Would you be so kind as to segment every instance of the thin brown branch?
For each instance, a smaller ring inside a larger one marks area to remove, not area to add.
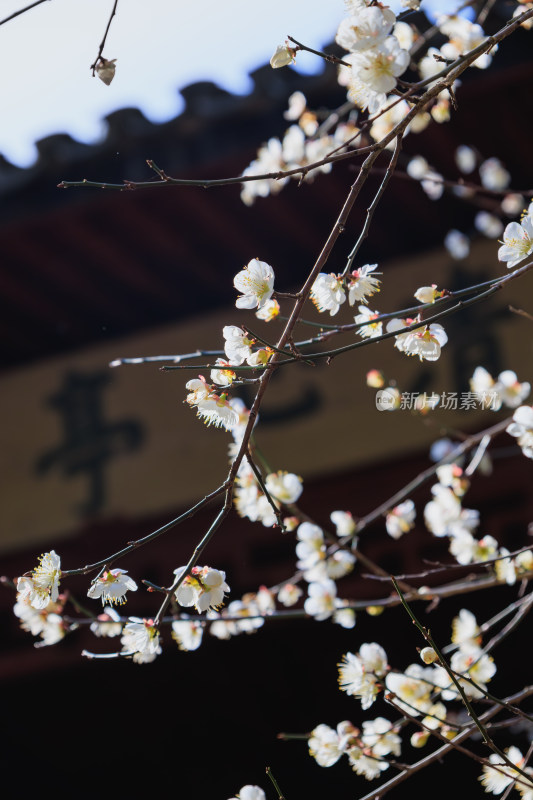
[[[102,59],[102,55],[103,51],[107,38],[113,17],[115,16],[118,3],[118,0],[114,0],[114,2],[110,16],[108,20],[104,35],[102,40],[99,46],[98,54],[90,68],[94,77],[96,73],[96,69],[100,60]]]
[[[0,20],[0,26],[19,16],[30,10],[35,7],[47,1],[48,0],[36,0],[36,1],[25,7],[13,13],[4,19]]]

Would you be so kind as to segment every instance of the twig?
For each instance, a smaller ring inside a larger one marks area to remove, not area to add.
[[[473,722],[469,727],[454,737],[454,745],[449,742],[410,766],[409,768],[367,794],[358,800],[376,800],[417,772],[434,762],[440,759],[449,752],[457,745],[469,738],[477,730],[477,726]],[[506,702],[514,703],[519,702],[533,694],[533,686],[527,686],[519,692],[506,698]],[[500,712],[501,707],[499,704],[494,706],[479,717],[482,723],[487,722]],[[515,764],[512,769],[516,769]]]
[[[247,460],[262,491],[269,503],[277,520],[277,521],[282,533],[286,531],[281,510],[276,505],[266,486],[260,471],[259,470],[253,459],[250,445],[246,454]]]
[[[278,800],[285,800],[285,798],[281,791],[281,790],[274,776],[270,767],[266,767],[266,773],[269,778],[273,784],[274,788],[278,795]]]
[[[48,0],[36,0],[36,1],[25,7],[13,13],[4,19],[0,20],[0,26],[6,23],[24,13]]]
[[[103,38],[100,44],[97,56],[90,68],[92,71],[93,78],[95,76],[98,63],[101,60],[103,51],[111,24],[113,17],[115,16],[118,3],[118,0],[114,0],[113,7],[109,18],[107,24]]]
[[[295,44],[296,46],[295,50],[305,51],[311,53],[320,57],[327,62],[338,65],[343,65],[351,68],[351,64],[333,55],[325,53],[321,51],[313,49],[299,42],[290,35],[286,38]]]
[[[528,774],[514,764],[500,748],[493,741],[474,709],[454,671],[450,667],[434,640],[430,632],[417,619],[403,595],[396,580],[391,575],[391,580],[395,589],[399,596],[403,606],[413,622],[424,638],[430,647],[434,648],[440,666],[446,671],[460,696],[463,703],[469,715],[478,729],[482,737],[484,743],[495,753],[504,760],[505,764],[519,772],[521,775],[529,780]]]
[[[375,196],[367,210],[365,221],[358,239],[352,250],[349,254],[346,266],[342,274],[344,277],[351,270],[354,260],[363,242],[367,237],[373,216],[379,202],[383,195],[396,167],[402,144],[402,136],[397,137],[394,151],[381,184]]]

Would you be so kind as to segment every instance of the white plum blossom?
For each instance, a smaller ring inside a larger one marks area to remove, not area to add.
[[[516,438],[525,456],[533,459],[533,407],[529,406],[522,406],[517,409],[513,415],[513,421],[506,429],[507,433]]]
[[[392,33],[397,39],[402,49],[409,51],[413,44],[415,39],[414,29],[406,22],[398,21],[394,26]]]
[[[371,48],[383,41],[391,31],[396,19],[395,15],[390,8],[377,6],[363,7],[357,13],[343,19],[340,24],[336,36],[337,43],[346,50],[354,52]]]
[[[385,676],[389,668],[386,654],[382,647],[376,643],[366,643],[361,646],[358,655],[348,652],[343,656],[343,660],[339,665],[339,684],[341,689],[350,695],[360,698],[362,709],[365,710],[371,706],[382,687],[380,682]]]
[[[356,524],[351,512],[340,511],[334,511],[330,514],[330,518],[336,527],[336,533],[338,537],[350,536],[356,531]]]
[[[498,379],[494,387],[504,405],[509,408],[517,408],[530,393],[531,387],[529,382],[520,383],[515,372],[511,370],[505,370],[499,374]]]
[[[428,170],[421,181],[421,187],[429,198],[435,201],[441,198],[444,192],[444,184],[442,175],[441,175],[433,170]]]
[[[320,582],[311,582],[308,587],[308,596],[304,603],[304,609],[306,614],[313,617],[318,621],[322,621],[330,617],[336,611],[336,586],[334,580],[326,579]]]
[[[377,757],[383,757],[392,754],[399,757],[401,750],[401,739],[393,725],[390,721],[382,717],[378,717],[373,720],[367,720],[363,722],[363,729],[361,738],[364,744],[372,749],[372,754]]]
[[[50,601],[45,608],[37,609],[30,604],[31,593],[27,594],[25,582],[31,582],[30,578],[22,578],[18,580],[20,587],[17,596],[17,601],[13,608],[14,614],[20,619],[21,628],[35,636],[40,636],[42,641],[34,644],[37,648],[54,644],[61,640],[69,629],[77,627],[74,623],[67,627],[61,615],[63,611],[63,604]]]
[[[288,108],[283,115],[285,119],[291,121],[298,120],[306,110],[307,106],[307,100],[304,94],[300,91],[296,91],[291,94],[288,99]]]
[[[501,757],[496,754],[491,754],[488,759],[493,766],[483,765],[483,773],[479,779],[485,788],[485,792],[497,795],[502,794],[518,777],[521,781],[525,781],[522,775],[515,770],[506,765]],[[516,746],[511,746],[504,751],[509,760],[518,767],[523,770],[525,765],[525,759],[520,750]],[[528,797],[533,790],[533,781],[530,789],[523,785],[517,786],[522,793],[527,793]],[[530,772],[530,768],[525,769]],[[523,794],[523,798],[527,795]]]
[[[447,335],[441,325],[437,323],[433,323],[423,328],[414,330],[409,333],[404,346],[404,352],[408,355],[417,355],[420,360],[435,361],[440,357],[441,349],[447,342]]]
[[[409,160],[406,170],[408,175],[415,180],[422,180],[429,170],[429,165],[426,159],[421,156],[415,156]]]
[[[320,273],[315,280],[311,289],[310,297],[319,312],[329,311],[331,317],[338,312],[340,306],[346,301],[346,296],[343,284],[343,279],[340,275]]]
[[[479,169],[482,185],[489,190],[498,192],[506,189],[509,185],[511,178],[510,174],[503,166],[500,160],[496,158],[489,158],[480,165]]]
[[[451,539],[449,547],[450,552],[460,564],[465,565],[469,563],[486,561],[494,557],[498,550],[498,543],[494,537],[487,535],[479,540],[475,539],[469,531],[463,530],[456,533]]]
[[[512,222],[506,226],[503,237],[503,244],[498,251],[498,259],[507,263],[507,268],[512,268],[533,252],[533,221],[530,215],[524,217],[522,223]]]
[[[469,174],[473,172],[477,165],[477,157],[474,149],[466,145],[459,145],[455,152],[455,160],[458,167],[463,174]]]
[[[432,324],[398,334],[395,338],[395,348],[408,355],[418,355],[420,360],[435,361],[439,358],[442,346],[447,343],[447,336],[442,326],[436,322]],[[420,320],[408,318],[404,319],[394,318],[388,322],[386,328],[388,332],[400,331]]]
[[[359,314],[353,318],[356,324],[357,325],[361,325],[357,332],[362,338],[374,338],[382,335],[382,321],[375,322],[376,318],[379,317],[379,312],[370,310],[367,306],[359,306],[358,308]]]
[[[392,101],[392,105],[388,108],[383,107],[370,128],[370,133],[374,140],[378,142],[387,136],[404,118],[410,112],[410,107],[406,101],[397,102],[397,99],[392,96],[387,96],[384,106]],[[395,137],[386,145],[386,149],[393,150],[395,145]],[[404,136],[409,132],[410,126],[408,126],[404,132]]]
[[[509,585],[515,585],[517,577],[515,562],[512,558],[499,558],[499,560],[495,562],[494,567],[497,578],[501,581],[505,581]],[[509,555],[509,551],[503,547],[499,549],[498,557]]]
[[[326,549],[323,532],[320,527],[308,522],[304,522],[299,527],[297,531],[298,542],[296,546],[296,554],[298,558],[297,567],[305,571],[313,568],[321,561],[325,560]]]
[[[218,386],[226,388],[232,384],[236,378],[236,373],[231,368],[231,364],[218,357],[216,361],[216,368],[211,370],[210,375],[212,382]]]
[[[186,387],[189,391],[189,393],[186,398],[186,402],[191,406],[197,405],[208,398],[211,390],[211,388],[201,376],[200,378],[191,380],[187,382]]]
[[[455,229],[451,229],[446,235],[444,242],[446,248],[451,257],[457,260],[465,259],[469,255],[470,249],[470,240],[465,234]]]
[[[436,484],[431,489],[434,499],[427,504],[424,510],[425,523],[429,530],[437,537],[450,536],[454,538],[465,533],[469,533],[476,528],[479,522],[479,512],[472,509],[465,509],[461,508],[461,502],[452,489],[441,484]]]
[[[231,591],[225,580],[225,572],[214,569],[207,567],[193,567],[191,573],[187,575],[175,593],[176,599],[179,604],[185,607],[194,606],[200,614],[209,609],[216,609],[223,604],[225,593]],[[181,567],[173,571],[177,578],[181,576],[186,568]]]
[[[225,341],[224,349],[231,365],[241,365],[251,354],[251,348],[254,343],[254,339],[248,338],[248,333],[241,328],[236,326],[225,326],[223,329],[223,334]]]
[[[482,690],[486,690],[486,685],[496,673],[496,667],[491,656],[485,653],[477,646],[464,644],[460,649],[453,654],[449,665],[453,671],[467,677],[480,687],[479,689],[467,680],[460,677],[458,679],[466,695],[471,698],[477,699],[483,696]],[[441,687],[441,696],[444,701],[457,699],[459,695],[458,690],[443,667],[435,666],[433,676],[434,683]]]
[[[402,535],[410,530],[414,527],[414,521],[416,516],[416,512],[413,500],[406,500],[391,510],[386,517],[386,529],[388,534],[395,539],[399,539]]]
[[[449,41],[441,47],[441,52],[444,58],[452,60],[452,61],[483,43],[487,38],[481,26],[471,22],[463,16],[450,16],[448,17],[442,17],[439,21],[439,27],[442,33],[449,37]],[[492,53],[497,49],[497,45],[490,53],[483,53],[473,62],[473,66],[482,69],[486,68],[490,65],[492,58]]]
[[[395,705],[404,710],[412,716],[417,716],[421,713],[427,714],[432,706],[433,676],[433,668],[423,667],[418,664],[412,664],[402,673],[391,672],[386,677],[386,688],[395,695],[394,700]]]
[[[387,36],[370,48],[354,52],[351,59],[353,75],[372,91],[379,94],[392,92],[396,85],[396,80],[408,67],[410,58],[409,53],[401,48],[395,36]]]
[[[280,140],[274,137],[259,149],[257,158],[242,172],[244,177],[280,172],[284,167],[282,159],[282,146]],[[276,180],[272,179],[251,180],[244,183],[241,193],[241,199],[247,205],[252,205],[256,197],[267,197],[270,193],[278,194],[289,179],[288,177]]]
[[[249,784],[242,787],[234,798],[230,798],[230,800],[266,800],[266,796],[263,790],[259,786],[255,785],[249,785]]]
[[[296,502],[303,491],[302,478],[294,474],[283,471],[268,474],[265,481],[266,489],[273,498],[285,504],[291,504]]]
[[[348,281],[348,301],[350,306],[353,306],[355,302],[367,303],[366,297],[380,291],[379,287],[381,282],[379,279],[370,274],[377,268],[377,264],[368,264],[353,271],[350,275]]]
[[[161,648],[159,642],[160,639],[158,630],[154,625],[152,619],[143,619],[135,617],[130,617],[128,622],[124,627],[121,640],[122,646],[122,655],[133,656],[133,661],[137,663],[149,663],[155,659],[157,655],[161,653]]]
[[[353,569],[356,562],[356,558],[353,553],[343,550],[338,550],[326,559],[326,568],[328,577],[337,580],[350,573]]]
[[[248,263],[247,267],[238,273],[235,277],[233,283],[235,288],[243,294],[236,299],[236,308],[245,309],[262,308],[270,299],[273,293],[274,276],[274,272],[271,266],[264,262],[254,258]]]
[[[192,651],[198,649],[202,641],[203,631],[202,624],[192,620],[181,619],[172,621],[172,637],[177,643],[180,650],[187,651]]]
[[[228,400],[226,394],[218,395],[202,376],[197,379],[193,379],[187,382],[186,387],[189,391],[185,401],[192,407],[196,406],[197,416],[204,419],[204,421],[208,426],[223,427],[227,430],[230,430],[239,424],[239,415]]]
[[[58,588],[61,574],[60,563],[60,557],[53,550],[42,555],[39,560],[39,564],[31,574],[31,578],[23,577],[18,579],[17,585],[17,589],[20,594],[22,599],[28,602],[33,608],[38,610],[45,609],[50,602],[56,603],[59,592]]]
[[[137,591],[137,585],[133,579],[127,575],[127,571],[119,568],[115,568],[106,571],[93,582],[87,593],[87,595],[93,599],[101,598],[103,606],[107,603],[122,604],[126,602],[125,594],[129,591]]]
[[[102,614],[98,615],[96,619],[90,624],[90,631],[99,637],[112,638],[116,636],[121,635],[123,627],[120,616],[116,610],[110,606],[105,606]]]
[[[333,616],[333,622],[337,624],[346,629],[351,629],[355,626],[356,622],[356,618],[355,611],[351,608],[345,607],[343,608],[338,608],[335,612]]]
[[[359,775],[363,775],[368,780],[372,780],[378,777],[382,771],[388,769],[389,765],[387,761],[383,760],[379,760],[371,756],[365,754],[360,748],[356,746],[349,749],[348,754],[349,761],[354,772]]]
[[[480,635],[480,630],[475,615],[467,609],[461,609],[458,616],[455,617],[452,622],[452,635],[451,640],[454,644],[458,644],[460,647],[466,644],[470,646],[479,644],[481,640]]]
[[[496,216],[485,211],[481,211],[476,214],[474,221],[475,228],[481,233],[487,237],[496,239],[502,235],[504,229],[501,220]]]
[[[257,318],[266,322],[270,322],[278,316],[280,312],[280,306],[277,300],[271,298],[258,309],[255,313],[255,315]]]
[[[279,590],[277,598],[280,603],[286,607],[291,607],[297,603],[303,592],[299,587],[291,583],[287,583]]]
[[[323,767],[329,767],[333,765],[340,759],[343,754],[344,750],[341,737],[338,732],[324,724],[320,724],[312,731],[308,741],[310,755],[315,758],[318,764]]]

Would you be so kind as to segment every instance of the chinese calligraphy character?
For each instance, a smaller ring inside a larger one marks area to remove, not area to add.
[[[49,403],[62,416],[63,440],[59,447],[45,453],[38,461],[36,466],[38,475],[58,467],[67,478],[86,472],[89,482],[88,500],[79,508],[80,515],[91,514],[103,509],[106,499],[105,468],[110,459],[119,454],[137,449],[144,439],[144,433],[139,421],[129,420],[109,423],[104,419],[102,392],[112,378],[104,372],[85,374],[71,372],[66,375],[63,385],[59,392],[49,398]]]

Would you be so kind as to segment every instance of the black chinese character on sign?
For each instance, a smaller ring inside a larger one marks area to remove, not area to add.
[[[104,417],[102,393],[112,377],[106,372],[86,374],[71,372],[66,375],[63,385],[59,392],[48,398],[48,403],[61,415],[63,430],[63,441],[60,446],[44,454],[36,463],[37,474],[42,474],[53,468],[59,468],[67,478],[82,473],[86,473],[89,484],[88,500],[78,509],[81,516],[99,512],[105,506],[106,498],[105,467],[114,456],[138,449],[144,438],[143,426],[137,421],[128,419],[117,422],[107,422]]]

